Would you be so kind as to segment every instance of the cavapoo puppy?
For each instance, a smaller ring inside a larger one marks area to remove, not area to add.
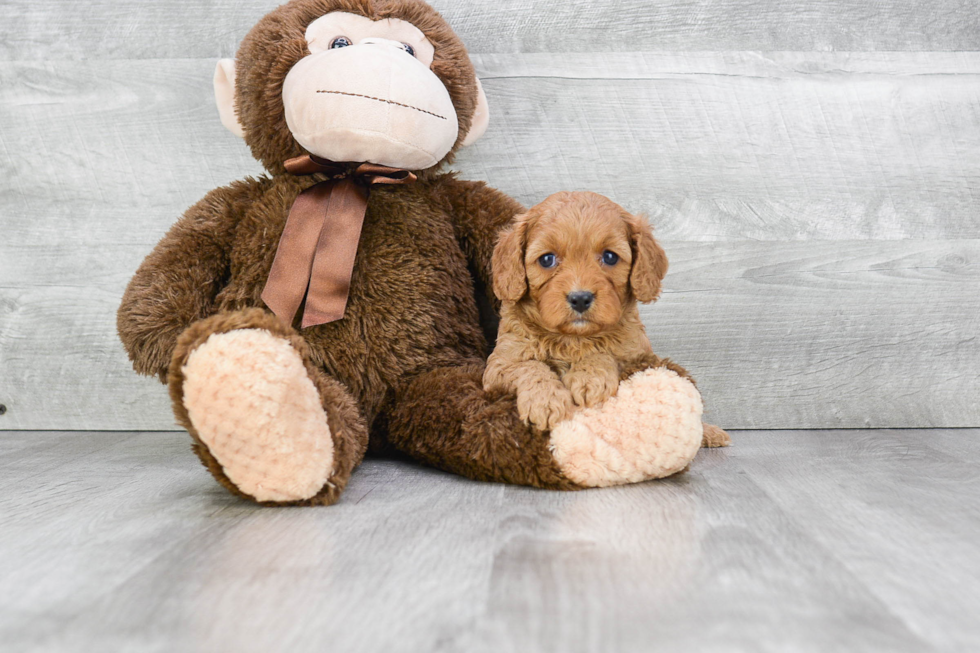
[[[654,238],[647,220],[631,214],[607,198],[592,192],[562,192],[552,195],[522,215],[500,237],[492,257],[494,291],[503,304],[496,347],[489,357],[484,377],[485,389],[515,393],[521,418],[542,430],[549,430],[578,407],[595,406],[616,393],[621,379],[658,363],[690,379],[685,369],[654,355],[636,305],[657,300],[668,265],[666,255]],[[705,425],[703,446],[726,446],[731,440],[719,427]]]

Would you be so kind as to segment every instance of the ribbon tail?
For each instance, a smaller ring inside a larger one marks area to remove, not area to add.
[[[324,212],[329,218],[323,221],[317,241],[309,282],[302,322],[302,329],[342,319],[345,314],[351,279],[360,236],[367,207],[368,190],[349,179],[342,179],[332,186],[329,200]]]
[[[324,207],[332,193],[333,182],[323,182],[306,190],[297,197],[289,212],[269,275],[261,296],[262,300],[277,317],[287,325],[291,325],[302,303],[310,282],[310,276],[316,252],[316,241],[320,233],[327,214]]]
[[[292,325],[301,306],[304,310],[300,327],[305,328],[342,319],[345,315],[354,263],[367,206],[368,187],[377,184],[408,184],[418,179],[411,171],[368,163],[338,163],[308,154],[287,160],[283,165],[293,175],[325,174],[333,178],[319,183],[300,194],[291,207],[267,281],[261,296],[266,305],[285,323]]]

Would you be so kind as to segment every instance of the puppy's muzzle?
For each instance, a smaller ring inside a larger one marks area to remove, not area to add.
[[[594,293],[587,291],[574,291],[567,294],[566,298],[568,303],[575,312],[582,314],[586,312],[593,304],[595,297]]]

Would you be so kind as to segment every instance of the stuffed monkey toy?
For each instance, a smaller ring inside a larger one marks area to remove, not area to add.
[[[244,140],[269,174],[214,190],[186,212],[142,263],[126,290],[118,314],[118,331],[137,372],[168,382],[176,419],[193,437],[193,449],[218,482],[236,495],[265,504],[327,505],[336,502],[367,451],[399,453],[426,464],[474,479],[561,489],[614,485],[665,476],[684,469],[701,445],[701,398],[692,382],[654,357],[624,375],[617,395],[598,408],[584,410],[547,432],[537,431],[519,419],[513,396],[481,389],[487,350],[477,295],[486,292],[493,307],[491,259],[498,232],[523,210],[517,202],[484,184],[460,180],[439,168],[485,131],[489,116],[486,98],[462,43],[440,15],[420,0],[294,0],[270,12],[246,36],[234,61],[220,61],[214,79],[221,122]]]

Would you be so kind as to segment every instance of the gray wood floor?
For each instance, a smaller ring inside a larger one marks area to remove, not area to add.
[[[667,481],[567,494],[477,483],[397,461],[368,461],[357,471],[341,504],[323,509],[262,509],[235,499],[216,486],[190,453],[184,433],[0,433],[0,649],[7,651],[558,651],[974,651],[980,649],[980,507],[980,429],[954,430],[776,431],[736,432],[732,449],[701,452],[689,473]]]

